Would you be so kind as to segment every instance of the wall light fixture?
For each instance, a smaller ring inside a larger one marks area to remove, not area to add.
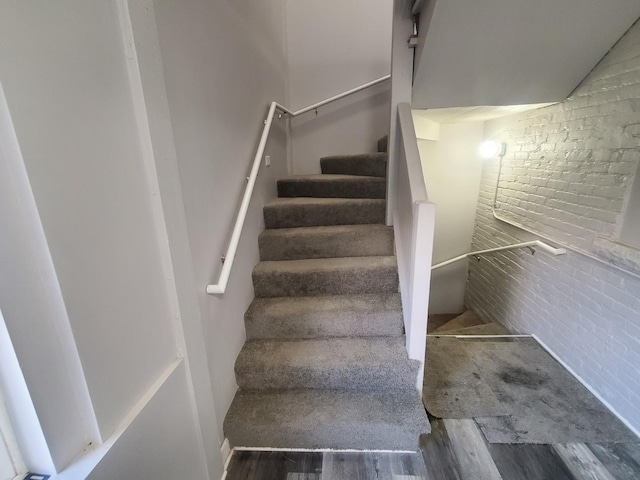
[[[488,159],[497,156],[503,157],[506,153],[506,143],[501,143],[494,141],[485,141],[480,145],[479,149],[479,153],[482,158]]]

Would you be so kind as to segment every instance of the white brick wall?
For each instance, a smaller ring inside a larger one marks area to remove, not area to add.
[[[560,241],[589,252],[595,252],[593,243],[599,236],[615,240],[622,218],[624,203],[640,158],[640,24],[636,24],[591,73],[569,99],[562,103],[514,117],[494,139],[505,141],[508,149],[500,179],[498,202],[500,215]],[[640,279],[574,252],[556,258],[539,251],[535,256],[523,250],[485,256],[479,263],[471,260],[466,303],[488,321],[499,321],[517,333],[534,333],[639,431],[640,427]],[[485,165],[479,199],[473,249],[482,249],[530,239],[531,235],[493,218],[491,209],[497,174],[497,160]]]

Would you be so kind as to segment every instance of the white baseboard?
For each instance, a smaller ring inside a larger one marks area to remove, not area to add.
[[[534,333],[530,336],[535,339],[539,344],[573,376],[591,393],[615,416],[640,439],[640,432],[633,426],[610,405],[607,401],[567,364],[559,357],[538,337]]]
[[[264,451],[268,452],[271,451],[294,452],[360,452],[383,453],[415,453],[415,451],[403,450],[374,450],[352,449],[341,449],[319,448],[314,449],[306,448],[294,448],[272,447],[234,447],[233,450],[242,451]]]

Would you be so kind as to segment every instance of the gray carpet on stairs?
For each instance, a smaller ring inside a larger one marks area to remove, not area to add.
[[[268,229],[336,225],[373,224],[381,224],[385,222],[386,208],[386,201],[382,199],[352,199],[330,198],[279,198],[265,205],[264,210],[265,227]]]
[[[321,170],[323,174],[355,175],[379,177],[386,178],[388,153],[370,153],[372,154],[350,155],[343,155],[324,157],[320,159]]]
[[[247,339],[272,338],[286,339],[299,338],[311,338],[377,336],[403,336],[403,320],[400,293],[375,293],[350,295],[305,297],[255,298],[245,315]]]
[[[634,441],[636,437],[584,387],[532,338],[511,338],[507,339],[438,337],[430,336],[427,340],[426,372],[423,399],[428,410],[432,415],[442,418],[475,418],[489,443],[533,443],[548,444]]]
[[[321,174],[323,175],[302,175],[278,180],[277,185],[279,197],[309,197],[332,198],[355,198],[384,199],[386,195],[386,182],[384,178],[367,176]]]
[[[376,225],[345,225],[291,228],[269,229],[262,232],[259,237],[260,258],[264,261],[293,260],[300,259],[349,257],[364,256],[390,256],[394,254],[393,229],[381,224]]]
[[[254,292],[256,297],[312,296],[325,295],[338,295],[381,292],[390,293],[398,292],[398,278],[396,258],[389,256],[374,256],[372,257],[355,257],[316,259],[294,260],[274,262],[261,262],[257,264],[253,271]]]
[[[430,431],[428,420],[418,395],[395,394],[389,391],[375,392],[320,390],[295,390],[282,392],[238,391],[224,422],[224,430],[234,446],[285,448],[314,448],[417,451],[419,435]]]
[[[254,340],[246,343],[237,360],[235,368],[237,381],[240,387],[246,389],[280,390],[291,389],[328,389],[370,391],[374,390],[396,392],[403,390],[410,392],[415,392],[414,384],[419,364],[407,362],[404,337],[340,337],[340,338],[293,340]]]
[[[415,386],[418,364],[408,359],[403,331],[403,321],[392,229],[384,225],[386,212],[386,153],[330,157],[320,160],[323,174],[284,178],[277,183],[280,198],[264,206],[265,230],[259,237],[261,262],[256,265],[252,274],[255,297],[245,315],[247,339],[236,361],[235,370],[239,388],[224,421],[224,432],[232,446],[301,448],[417,450],[419,435],[430,432],[427,416]]]

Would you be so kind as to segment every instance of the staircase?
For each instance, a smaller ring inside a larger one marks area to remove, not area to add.
[[[418,450],[418,436],[431,430],[415,384],[418,365],[407,358],[392,229],[385,226],[386,153],[327,157],[320,160],[322,174],[291,177],[278,181],[278,199],[264,206],[265,230],[259,237],[260,261],[253,272],[255,298],[245,315],[247,340],[236,362],[235,370],[239,388],[224,422],[224,431],[232,446],[286,448]]]
[[[510,335],[510,331],[500,324],[496,323],[486,323],[472,310],[468,310],[459,315],[451,315],[447,314],[435,315],[429,321],[434,323],[443,318],[446,322],[432,331],[428,331],[428,335],[438,336],[489,335]]]

